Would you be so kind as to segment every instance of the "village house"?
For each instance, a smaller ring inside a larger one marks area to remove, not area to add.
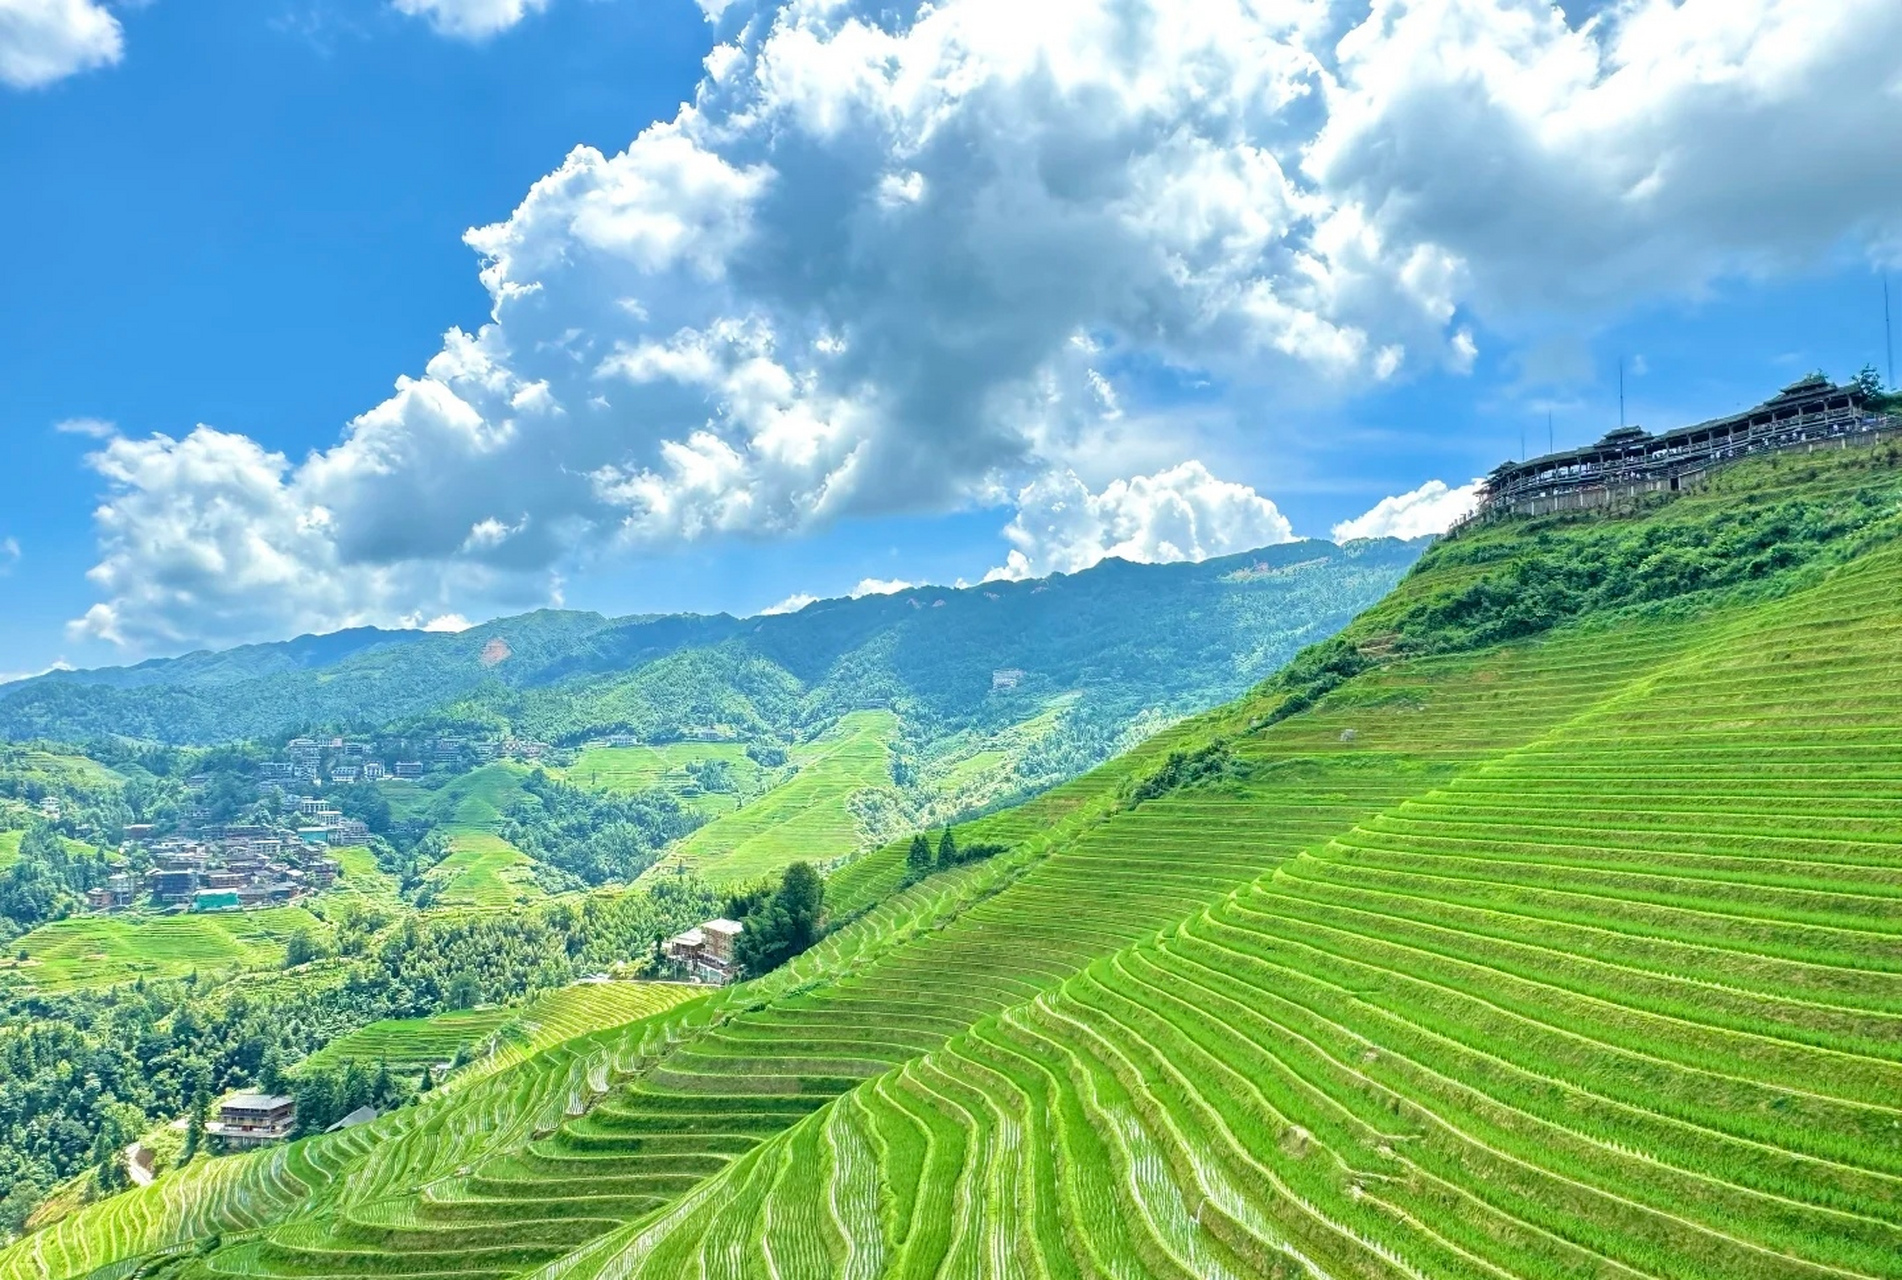
[[[735,943],[744,926],[738,922],[722,918],[708,921],[671,938],[664,944],[663,953],[668,960],[682,967],[691,980],[721,984],[731,982],[737,971],[734,961]]]
[[[394,764],[394,773],[396,778],[412,780],[421,778],[425,771],[424,763],[418,761],[399,761]]]
[[[220,1103],[216,1119],[206,1122],[206,1133],[221,1140],[229,1150],[245,1150],[287,1140],[297,1127],[295,1101],[290,1096],[240,1092],[228,1096]]]

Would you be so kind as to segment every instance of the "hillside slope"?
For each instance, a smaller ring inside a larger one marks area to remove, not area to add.
[[[576,1093],[559,1123],[463,1135],[443,1159],[383,1143],[339,1159],[347,1175],[232,1222],[255,1232],[178,1261],[182,1275],[438,1275],[1897,1276],[1902,1266],[1902,696],[1902,474],[1889,451],[1740,465],[1709,492],[1617,519],[1509,524],[1435,548],[1388,599],[1273,682],[1033,801],[959,829],[1010,850],[898,892],[904,852],[896,845],[845,867],[827,888],[833,912],[851,922],[789,968],[664,1017]],[[61,1228],[90,1268],[205,1233],[205,1217],[132,1234],[110,1201]],[[79,1275],[29,1239],[0,1257],[0,1277]]]
[[[1506,681],[1459,658],[1404,664],[1345,683],[1311,713],[1283,721],[1260,737],[1377,750],[1403,732],[1382,712],[1402,705],[1446,742],[1492,723],[1537,728],[1531,738],[1315,844],[1237,892],[884,1074],[739,1160],[660,1220],[631,1227],[545,1274],[894,1274],[1898,1276],[1902,1264],[1902,772],[1902,566],[1893,501],[1863,504],[1854,459],[1808,469],[1807,505],[1842,515],[1838,536],[1816,540],[1815,586],[1684,621],[1659,610],[1517,647],[1526,669]],[[1461,667],[1493,690],[1491,713],[1447,697]],[[1769,466],[1738,481],[1764,502],[1781,479]],[[1655,532],[1698,516],[1689,506],[1651,522]]]

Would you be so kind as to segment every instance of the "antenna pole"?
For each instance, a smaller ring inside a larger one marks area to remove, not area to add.
[[[1520,461],[1526,461],[1526,435],[1524,426],[1522,422],[1520,430],[1521,441],[1520,448]]]
[[[1552,412],[1548,409],[1548,453],[1555,452],[1555,441],[1553,427],[1553,417]]]
[[[1622,429],[1626,424],[1624,361],[1621,355],[1619,362],[1619,425]]]
[[[1888,275],[1886,271],[1883,276],[1883,291],[1885,334],[1885,345],[1887,361],[1888,382],[1892,391],[1896,386],[1893,337],[1891,319]]]

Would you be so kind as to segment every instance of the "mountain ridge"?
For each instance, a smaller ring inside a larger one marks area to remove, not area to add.
[[[145,661],[135,666],[52,672],[0,687],[0,738],[79,740],[104,734],[185,746],[273,736],[307,728],[376,728],[429,714],[521,721],[521,728],[562,741],[617,727],[610,712],[597,724],[554,723],[545,690],[584,690],[591,694],[668,661],[758,675],[756,662],[770,663],[805,694],[854,664],[886,685],[886,696],[901,697],[926,677],[917,671],[895,684],[873,650],[882,638],[896,652],[931,648],[920,614],[974,639],[960,653],[961,669],[971,681],[1016,662],[1001,650],[1026,650],[1025,636],[1054,637],[1040,655],[1088,651],[1093,639],[1128,626],[1115,616],[1129,598],[1151,595],[1153,605],[1197,613],[1215,603],[1215,593],[1274,592],[1278,576],[1240,573],[1260,565],[1290,573],[1361,565],[1402,572],[1426,544],[1378,538],[1344,546],[1304,539],[1196,563],[1141,565],[1113,559],[1074,574],[961,587],[919,586],[888,594],[820,600],[787,614],[642,614],[616,618],[588,611],[543,610],[497,619],[454,633],[406,632],[367,628]],[[1062,671],[1086,682],[1114,681],[1122,669],[1160,665],[1154,652],[1105,667]],[[1229,623],[1226,632],[1196,659],[1204,670],[1239,631]],[[645,706],[649,721],[624,728],[662,734],[688,726],[656,724]],[[758,716],[759,725],[785,731],[784,708]],[[980,619],[980,602],[1016,619]],[[981,649],[1001,652],[980,674]],[[1251,673],[1266,674],[1268,655],[1261,654]],[[860,686],[852,696],[863,706],[872,692]],[[1329,612],[1343,624],[1352,608]]]

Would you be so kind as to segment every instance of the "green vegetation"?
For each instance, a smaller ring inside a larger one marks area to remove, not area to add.
[[[437,730],[493,736],[508,731],[571,748],[612,733],[672,744],[721,729],[737,741],[803,741],[848,712],[884,706],[931,738],[997,733],[1074,694],[1040,769],[1023,775],[1023,786],[1049,785],[1104,757],[1145,710],[1178,716],[1234,695],[1380,597],[1419,554],[1420,546],[1382,540],[1343,548],[1307,541],[1200,564],[1138,566],[1116,561],[1042,582],[993,583],[967,589],[922,588],[893,595],[821,602],[795,614],[755,618],[642,617],[613,620],[590,614],[547,611],[496,621],[455,635],[358,632],[96,672],[57,672],[0,690],[0,737],[219,744],[240,740],[276,741],[324,727],[426,737]],[[994,670],[1021,670],[1018,683],[993,690]]]
[[[743,915],[744,930],[737,941],[734,958],[741,973],[746,977],[759,978],[809,950],[824,933],[824,883],[809,863],[797,862],[787,867],[776,890]]]
[[[286,942],[296,932],[318,926],[318,920],[304,907],[280,907],[243,912],[162,916],[82,915],[60,920],[30,932],[8,945],[14,960],[0,963],[0,983],[39,994],[64,993],[140,979],[160,980],[244,968],[276,967],[283,962]]]
[[[448,854],[425,875],[417,901],[421,906],[496,908],[515,906],[547,895],[537,882],[533,859],[502,838],[483,832],[462,832],[449,837]]]
[[[732,811],[776,781],[776,771],[763,766],[749,751],[750,744],[737,742],[677,742],[623,747],[591,747],[579,753],[572,765],[561,771],[565,780],[579,786],[624,794],[659,788],[678,798],[691,812],[710,818]],[[704,780],[710,766],[725,766],[712,776],[722,785],[708,786]]]
[[[829,737],[792,748],[793,778],[688,837],[685,851],[832,769],[861,771],[780,811],[786,831],[830,803],[853,827],[778,838],[763,824],[700,860],[735,884],[882,834],[891,838],[816,884],[804,870],[782,874],[773,895],[742,888],[750,981],[550,1047],[492,1054],[369,1132],[181,1170],[161,1197],[137,1191],[93,1205],[0,1256],[0,1280],[132,1268],[194,1280],[231,1276],[1087,1275],[1549,1277],[1902,1277],[1902,859],[1902,680],[1895,658],[1902,570],[1902,453],[1885,448],[1751,461],[1687,497],[1602,517],[1503,522],[1440,545],[1379,605],[1240,700],[1174,725],[1084,776],[917,841],[906,811],[908,774],[948,773],[1027,709],[984,729],[914,737],[904,715],[843,720]],[[592,929],[556,923],[560,900],[523,911],[544,932],[516,934],[517,913],[481,913],[390,948],[428,1008],[388,1008],[389,1019],[560,985],[594,945]],[[688,877],[649,874],[670,905],[612,925],[632,958],[672,920],[703,919],[721,899]],[[1262,581],[1305,572],[1282,563],[1249,574]]]
[[[679,985],[611,983],[578,985],[548,998],[549,1017],[521,1042],[458,1073],[419,1102],[367,1125],[247,1155],[195,1159],[146,1188],[135,1189],[59,1220],[0,1257],[0,1277],[11,1280],[50,1275],[82,1275],[133,1257],[180,1250],[159,1269],[196,1260],[217,1245],[298,1209],[372,1205],[411,1175],[445,1178],[490,1150],[517,1147],[558,1124],[576,1099],[633,1071],[665,1038],[657,1016],[690,1005],[697,992]]]
[[[589,885],[631,881],[655,861],[663,847],[697,827],[701,819],[671,794],[656,788],[631,794],[601,793],[564,782],[538,770],[523,783],[524,797],[508,809],[505,832],[513,842],[543,864],[560,870]]]
[[[824,890],[835,931],[796,960],[621,1036],[561,1046],[398,1114],[417,1119],[508,1088],[486,1125],[447,1125],[428,1145],[377,1139],[241,1220],[266,1229],[178,1261],[182,1275],[1150,1274],[1872,1276],[1902,1275],[1894,1133],[1902,1087],[1902,882],[1894,835],[1902,819],[1902,694],[1893,659],[1902,552],[1894,537],[1902,485],[1886,451],[1736,468],[1718,490],[1617,519],[1511,524],[1447,544],[1342,639],[1244,700],[1177,726],[1091,774],[954,830],[951,847],[1004,849],[916,881],[909,834],[840,869]],[[0,1258],[0,1274],[64,1276],[205,1234],[207,1219],[129,1225],[131,1194],[79,1213],[55,1243]],[[1735,505],[1787,517],[1795,555],[1689,572],[1630,552],[1757,538]],[[1612,589],[1585,579],[1531,604],[1485,585],[1544,580],[1526,567],[1605,564],[1632,580]]]
[[[50,928],[100,925],[123,933],[68,944],[118,947],[117,959],[59,958],[23,971],[41,981],[0,994],[0,1186],[32,1186],[32,1201],[97,1160],[96,1135],[109,1130],[129,1137],[193,1111],[224,1090],[290,1081],[308,1056],[377,1021],[423,1017],[488,1004],[517,1006],[484,1063],[503,1064],[580,1029],[560,992],[572,981],[647,955],[654,939],[709,917],[720,899],[689,876],[644,891],[573,896],[507,911],[443,911],[387,917],[364,898],[318,899],[328,920],[301,909],[148,919],[81,917]],[[358,1067],[357,1078],[374,1091],[381,1062],[355,1060],[348,1051],[318,1060],[315,1071]],[[306,938],[320,957],[293,970],[279,969],[289,943]],[[257,953],[231,958],[244,929],[265,925],[283,933],[249,940]],[[607,1008],[613,1000],[590,995],[588,1008]],[[167,952],[163,967],[148,958],[156,948]]]
[[[12,842],[4,866],[0,868],[0,941],[47,921],[61,919],[85,908],[84,893],[105,883],[113,864],[106,854],[66,840],[45,824],[40,822]]]
[[[890,712],[868,711],[849,714],[830,732],[791,751],[796,771],[792,778],[745,807],[702,826],[656,867],[655,876],[689,868],[714,881],[744,881],[773,874],[795,861],[826,862],[857,853],[870,834],[852,804],[856,796],[892,788],[891,753],[899,731],[899,719]]]
[[[413,1070],[452,1063],[466,1051],[489,1040],[513,1018],[514,1012],[503,1007],[453,1011],[425,1018],[379,1020],[340,1037],[307,1058],[301,1068],[337,1066],[346,1061],[381,1063]]]

